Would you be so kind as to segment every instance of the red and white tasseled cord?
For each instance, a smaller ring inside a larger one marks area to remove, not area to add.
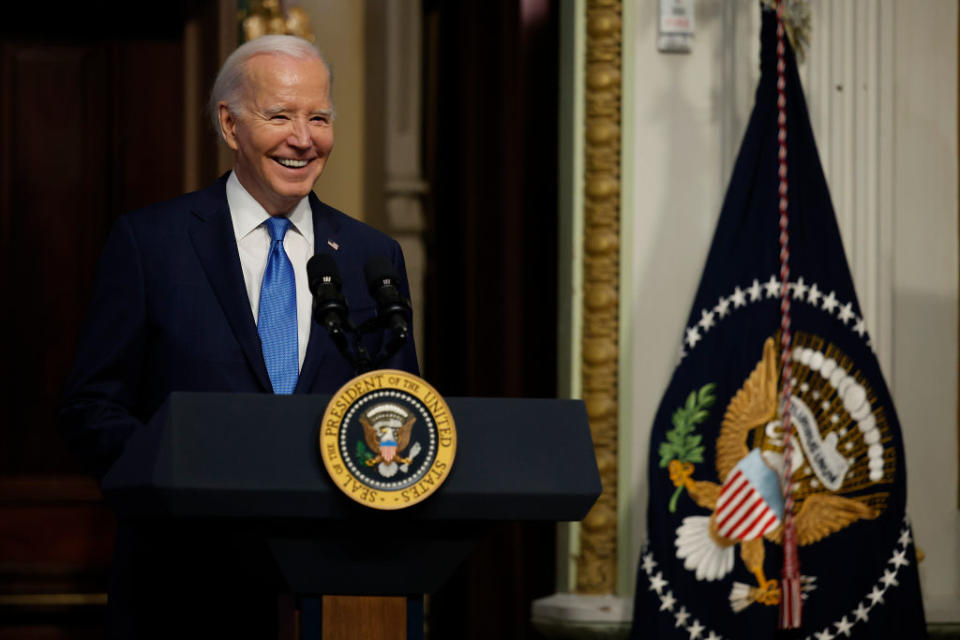
[[[782,596],[779,625],[781,629],[799,628],[801,623],[801,587],[793,511],[794,504],[791,462],[793,445],[790,406],[792,390],[791,341],[792,343],[789,285],[789,235],[787,161],[787,132],[784,27],[783,20],[783,0],[778,0],[776,12],[777,18],[777,71],[779,215],[780,273],[781,295],[781,383],[782,395],[780,404],[784,439],[784,474],[782,487],[784,498]]]

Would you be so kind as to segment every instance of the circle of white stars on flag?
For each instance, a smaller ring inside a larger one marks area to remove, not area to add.
[[[720,297],[714,306],[700,310],[700,317],[690,326],[685,329],[680,352],[681,359],[694,349],[709,331],[738,310],[754,303],[772,299],[777,300],[781,294],[780,288],[781,284],[776,275],[771,275],[769,280],[763,283],[756,279],[747,287],[736,286],[730,295]],[[799,277],[795,282],[790,282],[788,286],[793,300],[812,306],[836,318],[865,341],[868,348],[872,348],[864,319],[855,314],[852,301],[840,301],[832,290],[827,293],[819,288],[817,283],[806,283],[803,277]]]
[[[855,608],[846,613],[837,621],[805,638],[805,640],[839,640],[846,637],[851,637],[851,632],[858,623],[868,622],[870,612],[885,604],[884,596],[889,590],[899,586],[898,575],[901,568],[910,564],[906,556],[912,540],[911,530],[908,518],[904,517],[900,536],[880,576],[871,590],[862,597]],[[668,615],[673,619],[675,628],[683,628],[689,635],[689,640],[730,640],[703,625],[694,615],[674,594],[669,588],[669,582],[663,576],[662,571],[655,571],[658,564],[650,550],[646,548],[641,556],[641,569],[647,577],[649,590],[655,592],[660,601],[659,611],[664,615]]]

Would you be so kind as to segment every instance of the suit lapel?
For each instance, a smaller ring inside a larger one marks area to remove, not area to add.
[[[245,286],[233,228],[227,204],[225,188],[226,180],[222,178],[206,191],[206,196],[193,212],[196,217],[189,228],[190,237],[199,260],[237,340],[241,346],[247,360],[263,389],[269,392],[272,388],[263,358],[260,343]]]
[[[298,381],[294,393],[303,393],[308,392],[312,389],[324,357],[324,344],[330,344],[329,339],[324,328],[311,317],[310,331],[306,353]],[[311,191],[309,198],[312,215],[314,238],[314,255],[333,251],[328,242],[337,242],[339,227],[335,217],[319,199]]]

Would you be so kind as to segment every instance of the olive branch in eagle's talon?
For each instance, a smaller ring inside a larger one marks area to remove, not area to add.
[[[714,391],[716,387],[716,383],[708,383],[696,391],[691,391],[684,405],[674,412],[671,419],[674,428],[666,432],[666,441],[661,442],[658,450],[661,468],[669,467],[671,481],[678,487],[669,501],[669,512],[675,512],[678,498],[693,473],[695,463],[703,462],[703,453],[702,436],[695,432],[695,427],[703,422],[709,415],[708,409],[715,401]]]

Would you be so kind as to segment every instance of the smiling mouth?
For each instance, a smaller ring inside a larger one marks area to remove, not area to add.
[[[274,160],[283,166],[290,168],[301,168],[306,167],[310,160],[300,160],[284,158],[274,158]]]

